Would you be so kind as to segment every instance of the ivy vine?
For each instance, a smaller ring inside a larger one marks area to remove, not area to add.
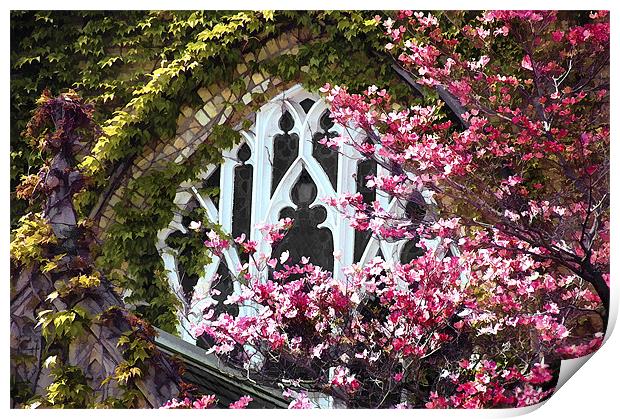
[[[80,215],[86,218],[120,165],[131,163],[147,144],[174,138],[181,106],[198,107],[202,102],[197,89],[217,82],[229,84],[232,90],[245,88],[235,78],[234,70],[246,53],[258,51],[270,39],[300,29],[309,32],[314,40],[298,46],[297,52],[250,64],[251,70],[266,73],[288,82],[300,82],[313,91],[327,82],[362,89],[371,84],[386,87],[402,101],[411,103],[419,100],[392,69],[393,60],[384,50],[386,39],[375,15],[386,16],[384,11],[295,11],[203,12],[152,11],[134,12],[57,12],[13,12],[12,17],[12,136],[12,183],[28,175],[42,156],[24,145],[18,136],[34,104],[32,97],[45,86],[57,91],[73,87],[86,99],[95,104],[95,120],[103,127],[103,133],[90,153],[82,158],[80,166],[93,186],[78,197]],[[157,326],[171,332],[175,330],[177,298],[170,292],[163,263],[155,245],[158,231],[168,226],[176,209],[173,202],[179,184],[195,178],[203,167],[220,162],[222,149],[230,148],[240,137],[231,127],[224,125],[218,127],[187,161],[180,165],[172,162],[128,182],[122,200],[114,206],[114,222],[107,231],[97,264],[120,289],[128,290],[126,300],[135,305],[136,311]],[[24,212],[24,205],[16,205],[13,214],[14,221]],[[142,207],[133,206],[140,196],[146,197]],[[262,97],[256,95],[253,106],[260,107]],[[187,262],[188,266],[205,262],[197,258]]]

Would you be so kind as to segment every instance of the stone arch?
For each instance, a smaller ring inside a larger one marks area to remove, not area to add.
[[[300,45],[316,39],[307,28],[296,28],[266,42],[260,50],[244,54],[242,62],[238,64],[235,70],[235,79],[244,81],[245,89],[241,95],[236,95],[229,84],[217,83],[199,88],[197,92],[202,100],[201,106],[193,108],[186,105],[181,107],[181,111],[177,119],[176,132],[172,139],[160,140],[147,145],[126,170],[116,188],[91,211],[91,216],[98,214],[97,223],[102,237],[114,220],[114,205],[122,200],[126,186],[131,179],[136,179],[151,171],[160,169],[170,162],[182,164],[195,152],[200,144],[207,141],[215,126],[225,124],[236,127],[253,116],[253,107],[260,107],[264,102],[257,102],[252,95],[259,94],[268,97],[275,96],[278,91],[285,90],[299,82],[298,80],[284,81],[267,73],[251,71],[252,63],[265,62],[283,55],[298,55]],[[144,204],[145,196],[136,195],[137,200],[131,203],[139,208]],[[235,102],[247,105],[240,111],[235,111],[231,104]],[[184,205],[183,196],[178,196],[175,200],[176,204]]]
[[[203,102],[197,107],[181,106],[177,119],[175,136],[168,139],[157,139],[146,145],[125,170],[114,189],[96,205],[91,214],[99,214],[97,220],[100,237],[105,236],[107,229],[114,223],[115,215],[114,206],[123,199],[127,187],[130,181],[165,168],[170,163],[182,165],[193,155],[200,145],[208,140],[216,126],[225,124],[237,130],[242,126],[244,121],[254,122],[255,111],[280,93],[300,83],[299,79],[284,81],[263,71],[253,71],[254,63],[263,63],[284,55],[297,55],[301,44],[320,40],[306,28],[296,28],[267,41],[258,51],[246,53],[234,70],[234,81],[243,80],[244,90],[239,94],[235,94],[231,88],[233,83],[216,83],[198,88],[197,92]],[[382,244],[372,238],[364,247],[365,249],[358,262],[365,263],[379,253],[388,260],[397,260],[402,244]],[[181,210],[185,209],[194,196],[191,191],[192,183],[188,180],[180,184],[173,201],[177,208]],[[131,205],[139,209],[146,207],[147,198],[133,191]],[[384,206],[392,208],[395,203],[390,203],[387,197],[379,197]],[[181,224],[175,215],[170,224]],[[170,289],[174,290],[179,284],[169,282]],[[235,111],[234,103],[245,105]],[[342,243],[333,243],[337,246]]]

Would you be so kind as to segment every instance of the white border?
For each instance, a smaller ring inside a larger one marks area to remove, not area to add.
[[[576,379],[571,380],[540,409],[536,406],[527,410],[536,410],[529,416],[533,418],[562,417],[581,417],[604,418],[611,417],[610,412],[618,406],[618,386],[617,381],[620,376],[620,363],[617,358],[620,347],[620,341],[617,334],[610,336],[617,317],[617,309],[620,287],[612,286],[611,299],[610,327],[605,345],[588,361],[589,367],[581,370]],[[10,9],[100,9],[184,9],[209,8],[222,3],[179,0],[174,2],[158,0],[145,1],[109,0],[105,3],[69,1],[57,2],[24,0],[3,3],[7,9],[1,18],[4,38],[2,60],[4,74],[3,93],[3,114],[5,135],[1,145],[4,179],[1,196],[8,197],[10,191],[8,182],[10,165],[8,133],[9,125],[9,85],[10,81],[9,48]],[[617,1],[592,0],[586,3],[575,0],[564,0],[560,2],[543,2],[539,0],[503,1],[462,1],[436,0],[432,2],[433,9],[490,9],[500,7],[506,9],[543,8],[568,10],[575,9],[611,9],[612,35],[612,80],[617,80],[618,68],[613,50],[618,42]],[[429,2],[412,2],[385,0],[380,2],[364,0],[350,1],[319,1],[313,0],[295,4],[284,0],[261,1],[229,0],[225,5],[227,9],[237,10],[246,9],[375,9],[428,8]],[[506,417],[527,413],[520,409],[504,410],[468,411],[464,410],[438,411],[418,410],[414,412],[390,411],[395,417],[402,415],[421,417]],[[247,417],[248,413],[243,411],[168,411],[132,410],[129,414],[136,417],[150,417],[155,416],[176,417],[192,415],[207,415],[211,417]],[[9,274],[9,246],[8,204],[0,208],[4,222],[2,226],[4,240],[0,244],[2,251],[2,271],[7,291]],[[617,192],[616,181],[612,180],[612,250],[620,244],[620,238],[616,221],[620,216],[615,197]],[[9,405],[8,361],[2,364],[3,371],[0,392],[5,410]],[[70,417],[83,417],[84,411],[37,411],[36,416],[59,415]],[[289,411],[263,411],[251,410],[252,416],[262,418],[269,416],[289,416]],[[619,108],[611,107],[612,138],[618,138],[619,131],[617,127]],[[370,416],[375,413],[364,410],[344,410],[337,413],[346,417]],[[89,411],[88,415],[107,417],[122,415],[125,411]],[[612,257],[611,274],[614,282],[620,278],[617,261]],[[13,417],[33,414],[23,410],[14,410],[9,413]],[[1,326],[5,340],[9,334],[9,324],[6,320]],[[294,415],[309,417],[326,413],[306,411]],[[611,179],[618,179],[620,169],[612,164]],[[618,161],[616,147],[611,145],[611,161]],[[7,361],[10,355],[6,339],[2,350]],[[5,307],[10,307],[9,292],[4,292]]]

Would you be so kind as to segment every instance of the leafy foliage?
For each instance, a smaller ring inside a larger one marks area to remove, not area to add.
[[[295,55],[284,55],[264,62],[251,64],[252,70],[266,72],[281,79],[301,82],[310,88],[317,88],[327,81],[361,87],[375,82],[390,85],[406,99],[410,89],[400,84],[391,69],[391,60],[383,51],[383,32],[375,18],[376,12],[339,11],[219,12],[136,11],[132,12],[13,12],[12,17],[12,153],[12,185],[41,162],[39,151],[26,148],[18,137],[33,106],[35,94],[46,86],[56,92],[72,87],[96,107],[94,118],[103,126],[103,134],[91,152],[82,159],[81,168],[90,176],[95,187],[76,196],[79,214],[86,216],[109,183],[118,166],[130,161],[147,145],[174,136],[180,105],[196,106],[202,102],[196,91],[215,82],[229,83],[233,91],[245,89],[240,81],[234,79],[234,70],[247,52],[257,51],[270,38],[288,31],[307,30],[318,40],[299,45]],[[99,264],[116,279],[119,286],[132,291],[129,301],[138,304],[140,312],[168,331],[174,330],[174,297],[169,293],[162,263],[155,246],[157,230],[167,226],[173,215],[172,201],[178,185],[196,174],[200,167],[219,161],[219,151],[236,141],[236,134],[223,126],[211,136],[213,140],[182,166],[170,163],[157,172],[130,180],[122,203],[116,205],[115,225],[109,229]],[[139,195],[146,197],[145,209],[138,210],[127,204],[138,200]],[[14,220],[24,209],[23,204],[12,206]],[[261,104],[256,94],[255,106]]]
[[[50,375],[53,381],[47,388],[47,394],[42,400],[34,403],[43,403],[43,407],[66,408],[86,408],[90,406],[93,390],[89,385],[86,378],[80,368],[74,366],[66,365],[56,356],[52,356],[47,359],[45,363],[45,367],[50,369]]]
[[[47,253],[45,252],[46,246],[57,243],[57,239],[53,234],[51,227],[41,213],[29,213],[20,218],[19,222],[19,226],[13,233],[13,239],[10,246],[10,252],[11,260],[18,265],[29,265],[35,263],[39,263],[50,262],[46,257]]]
[[[92,357],[100,356],[99,365],[104,366],[107,357],[118,363],[118,356],[105,341],[124,331],[122,337],[133,336],[131,347],[122,353],[123,359],[110,379],[115,378],[124,391],[119,400],[127,405],[145,394],[137,392],[136,380],[142,379],[152,360],[157,357],[159,365],[165,365],[174,389],[175,371],[157,352],[153,343],[154,329],[147,323],[113,304],[122,304],[109,282],[93,264],[92,254],[95,249],[90,221],[77,219],[72,199],[74,195],[84,188],[89,181],[75,167],[77,153],[91,143],[98,130],[92,119],[92,108],[72,91],[54,98],[45,90],[23,134],[49,159],[48,165],[38,173],[35,187],[30,189],[29,200],[42,206],[42,212],[24,216],[13,235],[10,254],[14,269],[13,276],[11,328],[16,332],[11,344],[11,366],[17,377],[12,388],[13,403],[32,406],[81,408],[116,404],[117,398],[107,398],[108,389],[91,388],[101,385],[101,371],[93,372]],[[38,323],[31,325],[27,318],[37,315]],[[100,333],[102,326],[110,329],[105,337]],[[28,176],[24,181],[29,185],[33,183]],[[36,354],[27,357],[22,352]],[[160,391],[158,386],[153,393]]]
[[[64,255],[47,249],[56,244],[34,197],[56,187],[43,163],[46,152],[64,147],[62,133],[41,107],[23,142],[20,138],[39,92],[48,87],[55,93],[73,88],[95,105],[83,114],[101,124],[94,147],[80,151],[80,167],[90,188],[79,193],[79,216],[96,215],[98,196],[119,186],[123,172],[146,147],[174,138],[181,107],[202,105],[197,89],[221,82],[237,93],[244,93],[243,82],[234,78],[236,65],[277,35],[305,31],[311,39],[285,55],[247,64],[252,69],[315,89],[327,82],[356,92],[375,84],[390,91],[370,87],[363,95],[351,95],[344,89],[329,92],[338,122],[360,126],[384,151],[359,149],[367,157],[389,162],[391,177],[370,179],[372,186],[400,199],[411,199],[422,185],[435,192],[445,216],[464,216],[465,226],[453,219],[434,225],[432,234],[444,234],[445,246],[467,231],[463,255],[436,261],[430,255],[401,269],[411,285],[408,291],[393,290],[388,267],[376,262],[375,270],[350,273],[370,289],[364,303],[349,289],[342,291],[327,274],[304,266],[278,268],[279,282],[267,289],[243,277],[247,294],[242,299],[265,305],[272,311],[259,319],[205,318],[200,332],[212,334],[221,353],[232,353],[232,362],[249,367],[241,338],[292,367],[285,371],[296,384],[310,363],[320,364],[311,384],[297,385],[299,392],[289,392],[294,407],[312,406],[303,389],[313,385],[355,406],[362,399],[379,406],[399,389],[407,389],[412,404],[433,407],[530,404],[547,396],[551,378],[542,355],[573,356],[595,349],[601,338],[590,333],[599,328],[597,295],[543,258],[533,236],[505,235],[521,229],[528,216],[536,234],[564,234],[579,220],[582,233],[569,252],[555,239],[541,247],[566,257],[562,266],[595,285],[603,303],[608,271],[608,215],[606,195],[591,198],[586,206],[563,207],[581,197],[584,186],[594,192],[606,184],[608,165],[608,130],[603,119],[608,105],[604,72],[607,54],[604,25],[602,16],[575,15],[572,23],[557,23],[554,14],[488,15],[448,12],[436,15],[348,11],[260,12],[133,11],[127,12],[13,12],[11,22],[11,179],[16,205],[12,206],[12,223],[21,220],[12,237],[11,258],[17,266],[40,263],[44,273],[57,271]],[[156,243],[158,231],[169,225],[175,210],[173,202],[178,186],[221,158],[221,150],[233,146],[239,135],[230,126],[219,126],[183,165],[170,162],[135,179],[127,179],[123,199],[114,206],[114,222],[107,232],[97,263],[136,307],[136,312],[166,330],[175,331],[177,300],[171,293]],[[126,387],[126,397],[110,403],[131,404],[134,396],[132,382],[141,377],[151,344],[133,331],[119,339],[126,358],[111,378]],[[89,402],[80,371],[58,362],[47,403],[60,406],[84,406]],[[92,319],[76,306],[39,314],[48,343],[77,336]],[[334,204],[353,211],[354,227],[401,238],[424,233],[380,224],[386,212],[365,206],[355,197],[345,197]],[[174,239],[187,273],[195,275],[209,258],[197,234]],[[325,359],[309,331],[319,323],[318,318],[297,318],[309,303],[316,304],[335,347]],[[75,275],[48,300],[82,294],[101,285],[99,276],[86,272]],[[400,339],[378,328],[364,313],[382,320],[387,329],[411,316],[422,325]],[[499,328],[509,328],[514,345],[527,352],[527,360],[494,345]],[[383,344],[379,358],[358,351],[354,340],[360,338]],[[459,360],[455,344],[473,345],[477,357]],[[457,267],[472,271],[471,287],[462,293]],[[567,294],[576,305],[558,308],[555,301]],[[527,347],[532,332],[541,337],[540,347]],[[546,173],[559,167],[568,171],[545,180]],[[595,82],[597,93],[581,94],[590,82]],[[545,33],[534,42],[528,41],[533,29]],[[471,176],[456,184],[450,182],[468,170]],[[377,359],[388,360],[391,370],[373,364]],[[525,195],[536,205],[521,209]],[[539,93],[555,84],[555,96]],[[502,245],[526,249],[527,257]],[[492,284],[484,279],[491,273],[501,279]],[[434,278],[438,266],[450,275]],[[491,212],[476,199],[492,201]],[[381,383],[379,394],[365,383]],[[552,34],[541,22],[558,25]],[[254,94],[254,106],[260,106],[264,98]],[[263,262],[276,266],[277,260],[265,256]],[[551,52],[564,61],[546,60]],[[430,274],[420,281],[416,269]],[[514,322],[510,315],[520,315],[524,323]],[[67,381],[80,390],[71,395]],[[170,405],[191,406],[189,399]],[[427,393],[433,385],[443,394]],[[450,303],[449,307],[437,306],[437,300]],[[567,330],[577,331],[565,342]],[[509,228],[495,232],[493,224]],[[197,404],[210,407],[211,398]],[[572,183],[560,182],[565,173]],[[311,288],[315,300],[304,295]]]

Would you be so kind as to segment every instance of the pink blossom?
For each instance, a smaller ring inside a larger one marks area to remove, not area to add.
[[[229,407],[231,409],[245,409],[252,400],[253,402],[253,398],[248,396],[242,396],[239,400],[230,404]]]
[[[208,240],[204,242],[205,246],[209,248],[213,253],[214,255],[218,256],[222,256],[224,250],[228,249],[230,245],[229,241],[220,237],[216,232],[212,230],[207,234]]]

